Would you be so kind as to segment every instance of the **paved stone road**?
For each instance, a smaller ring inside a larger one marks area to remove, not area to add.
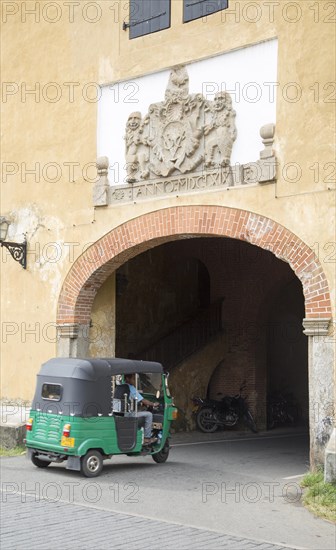
[[[214,531],[185,526],[174,523],[154,520],[143,517],[118,513],[82,505],[36,499],[27,495],[2,493],[1,504],[1,549],[6,550],[45,550],[58,549],[62,550],[111,549],[127,549],[131,548],[136,550],[156,548],[172,550],[199,550],[203,549],[212,550],[228,549],[233,550],[281,550],[287,547],[222,534]]]

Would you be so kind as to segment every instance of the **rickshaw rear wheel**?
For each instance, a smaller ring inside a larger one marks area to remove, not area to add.
[[[157,453],[151,455],[153,460],[157,463],[163,463],[168,459],[169,453],[169,443],[168,439],[167,439],[165,444],[161,451],[160,451]]]
[[[49,466],[51,462],[51,461],[42,460],[37,457],[36,453],[35,453],[31,455],[31,460],[34,465],[40,468],[45,468]]]
[[[100,452],[96,450],[89,450],[81,459],[81,470],[83,474],[87,477],[94,477],[99,476],[103,468],[103,458]]]

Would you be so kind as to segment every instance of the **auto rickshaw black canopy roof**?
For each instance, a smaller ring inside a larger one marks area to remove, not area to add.
[[[120,374],[143,373],[163,373],[163,369],[162,364],[155,362],[116,358],[52,358],[42,365],[38,376],[55,376],[65,378],[73,378],[90,381],[95,381],[101,378]]]
[[[72,416],[96,416],[100,414],[105,416],[111,413],[112,379],[114,375],[137,373],[163,373],[163,368],[160,363],[127,359],[109,358],[54,358],[43,364],[37,376],[37,383],[32,406],[33,410],[45,410],[49,413],[60,414],[67,414],[66,412],[71,406]],[[55,386],[60,386],[56,399],[53,394]],[[44,394],[50,391],[49,397]]]

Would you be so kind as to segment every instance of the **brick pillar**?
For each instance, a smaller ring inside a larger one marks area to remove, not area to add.
[[[335,389],[334,370],[333,366],[334,362],[334,350],[329,328],[331,323],[329,318],[306,318],[303,320],[304,332],[309,338],[308,350],[309,364],[309,413],[310,435],[310,464],[313,469],[320,465],[324,465],[326,447],[332,433],[335,428]]]

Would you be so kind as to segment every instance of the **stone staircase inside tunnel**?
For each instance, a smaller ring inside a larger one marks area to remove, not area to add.
[[[150,361],[157,361],[163,364],[165,369],[169,371],[206,345],[223,330],[222,321],[222,298],[199,312],[196,316],[179,326],[163,337],[150,347],[137,353],[137,358]]]

